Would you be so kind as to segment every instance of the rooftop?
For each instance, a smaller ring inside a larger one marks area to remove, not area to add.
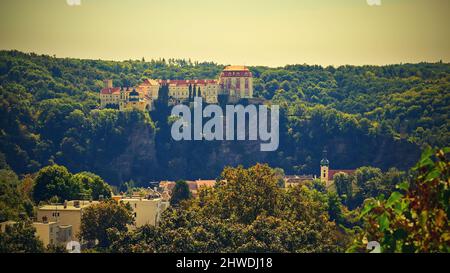
[[[150,199],[144,198],[128,198],[124,197],[126,198],[122,198],[118,201],[131,202],[153,202],[157,201],[156,202],[161,200],[161,198],[154,198]]]
[[[105,88],[101,90],[101,94],[111,94],[120,92],[121,88],[119,87],[116,87],[112,88]]]
[[[248,68],[244,66],[232,65],[233,66],[228,66],[224,68],[224,71],[249,71],[249,69]]]
[[[47,225],[54,225],[58,223],[54,221],[49,221],[47,222],[33,222],[33,225],[38,226],[38,225],[42,226]]]
[[[201,85],[212,84],[216,84],[218,83],[217,80],[209,79],[200,79],[198,80],[159,80],[159,83],[162,84],[166,84],[179,86],[194,85]]]
[[[45,205],[41,207],[37,208],[40,210],[45,210],[56,211],[54,210],[63,211],[77,211],[87,207],[93,204],[95,204],[100,203],[97,201],[69,201],[68,200],[67,205],[61,204],[49,205]],[[77,202],[79,202],[79,205],[74,204]]]
[[[146,79],[140,84],[143,85],[158,85],[158,81],[153,79]]]

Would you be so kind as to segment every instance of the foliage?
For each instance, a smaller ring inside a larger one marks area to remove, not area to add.
[[[103,181],[99,176],[88,172],[82,172],[74,175],[69,172],[66,167],[57,165],[53,165],[42,168],[37,174],[35,180],[35,184],[33,192],[33,198],[35,202],[48,201],[54,197],[58,198],[54,201],[64,202],[66,200],[89,199],[98,200],[100,196],[107,198],[111,198],[111,190],[108,184]]]
[[[97,200],[101,197],[107,199],[111,198],[111,190],[108,184],[99,176],[95,174],[87,172],[82,172],[74,175],[72,179],[77,183],[82,184],[88,195],[92,197],[92,199]]]
[[[103,248],[110,246],[110,234],[116,232],[123,232],[127,231],[127,225],[130,225],[134,223],[131,206],[119,203],[113,200],[109,200],[87,207],[84,211],[81,219],[80,238],[87,241],[93,241],[98,240],[98,247]]]
[[[277,172],[266,165],[258,164],[250,168],[246,169],[242,167],[232,168],[226,168],[222,173],[220,181],[215,188],[202,188],[199,193],[199,197],[182,203],[177,207],[171,207],[164,211],[161,221],[157,227],[144,226],[134,231],[122,234],[115,234],[116,240],[111,244],[110,251],[115,252],[218,252],[334,252],[342,250],[348,239],[328,217],[327,195],[317,191],[307,186],[290,188],[289,190],[279,189]]]
[[[351,198],[352,198],[353,194],[353,184],[352,186],[353,181],[352,176],[345,173],[338,173],[333,177],[336,189],[337,194],[346,201]]]
[[[192,179],[200,177],[217,177],[225,166],[249,166],[262,162],[284,169],[286,173],[317,173],[323,146],[335,147],[329,158],[333,168],[354,168],[363,165],[386,169],[390,167],[406,170],[418,160],[420,144],[444,145],[449,142],[448,124],[449,86],[449,65],[444,63],[427,63],[381,66],[353,66],[329,67],[294,65],[276,68],[262,67],[249,67],[254,76],[255,95],[280,105],[280,147],[276,152],[266,153],[258,151],[258,143],[247,142],[209,143],[178,143],[171,140],[168,119],[170,108],[163,103],[169,98],[161,98],[151,115],[137,111],[99,110],[98,92],[104,79],[113,79],[115,86],[134,86],[145,78],[168,79],[185,79],[216,78],[224,66],[211,63],[194,63],[187,60],[164,59],[151,61],[133,60],[119,62],[95,60],[61,59],[43,55],[27,54],[16,51],[0,51],[0,114],[3,118],[0,122],[0,164],[9,166],[19,175],[36,172],[42,167],[56,163],[65,166],[72,172],[90,171],[97,174],[116,186],[132,179],[138,183],[161,179]],[[199,168],[189,168],[192,163]]]
[[[364,166],[356,169],[352,174],[341,173],[334,174],[334,186],[338,195],[342,201],[348,208],[353,209],[360,207],[366,199],[375,197],[381,194],[388,195],[395,190],[395,187],[402,182],[405,177],[405,172],[400,171],[395,168],[391,168],[386,172],[382,172],[382,170],[378,168]]]
[[[0,253],[40,253],[44,252],[44,248],[43,244],[40,240],[36,238],[35,233],[35,228],[28,222],[18,222],[18,223],[7,225],[5,227],[5,231],[0,233]]]
[[[410,181],[402,183],[398,186],[400,191],[395,191],[386,200],[383,195],[375,199],[368,200],[360,216],[365,218],[367,240],[379,241],[384,252],[450,252],[450,228],[448,223],[450,212],[449,202],[450,198],[450,164],[448,160],[450,148],[434,151],[430,149],[426,150],[418,163],[413,169],[414,174]]]
[[[11,220],[18,220],[26,216],[31,216],[32,211],[30,207],[32,208],[32,205],[28,197],[20,191],[21,182],[19,180],[17,176],[14,172],[10,170],[0,169],[0,222]]]
[[[81,199],[82,189],[83,185],[77,181],[73,180],[72,176],[64,166],[53,165],[45,167],[39,171],[35,180],[35,185],[33,195],[34,200],[37,202],[49,200],[53,197],[57,196],[60,202],[67,200]]]
[[[177,181],[172,191],[170,202],[171,205],[174,206],[178,205],[181,201],[190,199],[191,197],[191,193],[188,186],[187,182],[183,180],[178,180],[180,181]]]

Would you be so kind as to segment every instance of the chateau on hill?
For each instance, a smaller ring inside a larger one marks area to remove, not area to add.
[[[185,102],[191,97],[202,97],[205,102],[213,104],[218,103],[218,97],[222,95],[226,96],[229,102],[236,102],[242,99],[248,99],[253,98],[253,78],[252,74],[246,66],[227,66],[221,73],[218,79],[180,80],[161,80],[147,79],[137,86],[131,88],[113,87],[112,80],[104,80],[104,87],[100,92],[100,104],[101,108],[116,108],[120,110],[131,108],[142,110],[151,110],[154,102],[158,97],[161,85],[167,85],[169,90],[169,100],[179,104]]]

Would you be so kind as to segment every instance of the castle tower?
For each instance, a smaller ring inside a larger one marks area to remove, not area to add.
[[[222,92],[229,96],[232,101],[236,101],[243,98],[253,98],[253,78],[252,74],[247,67],[243,66],[227,66],[222,72],[219,79],[219,83],[222,88]]]
[[[331,181],[329,181],[329,162],[327,158],[327,152],[325,149],[323,152],[323,158],[320,162],[320,177],[321,181],[325,183],[327,187],[328,187]]]
[[[113,88],[113,81],[110,79],[106,79],[103,81],[104,87],[105,88]]]
[[[131,102],[139,102],[139,94],[134,88],[129,94],[128,101]]]
[[[120,88],[120,93],[119,97],[120,95],[119,104],[119,110],[121,111],[125,108],[126,98],[125,90],[124,88]]]

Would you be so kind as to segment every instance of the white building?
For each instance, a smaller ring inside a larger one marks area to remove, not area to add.
[[[160,220],[161,214],[168,206],[167,202],[163,201],[161,197],[155,198],[134,197],[136,196],[131,197],[113,196],[113,199],[119,202],[122,202],[131,206],[135,222],[135,225],[129,227],[130,229],[134,229],[141,226],[146,225],[151,225],[156,226]]]

